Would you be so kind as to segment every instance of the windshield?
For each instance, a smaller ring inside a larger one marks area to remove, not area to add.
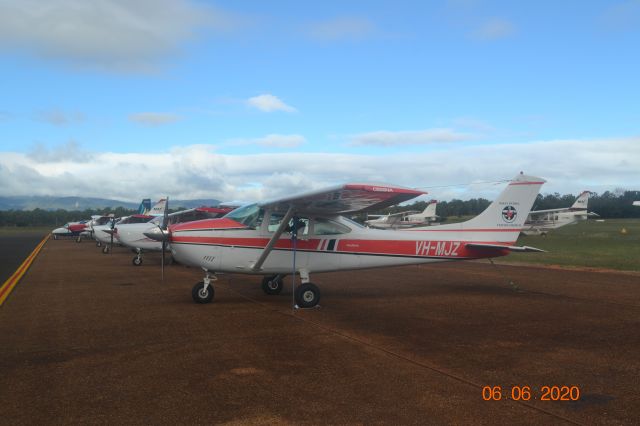
[[[257,228],[261,224],[264,212],[257,204],[251,204],[239,208],[230,212],[223,217],[231,219],[244,225],[253,228]]]
[[[341,219],[347,222],[351,225],[353,225],[357,228],[365,228],[363,225],[345,216],[342,216]]]

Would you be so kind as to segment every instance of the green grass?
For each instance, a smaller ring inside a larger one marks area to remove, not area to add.
[[[589,267],[635,271],[640,271],[640,219],[608,219],[603,222],[590,220],[573,225],[568,225],[550,232],[545,236],[527,236],[521,235],[518,241],[518,245],[525,245],[547,250],[547,253],[515,253],[503,258],[506,262],[522,262],[538,264]]]

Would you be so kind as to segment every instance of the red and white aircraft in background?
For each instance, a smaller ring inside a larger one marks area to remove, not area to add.
[[[577,198],[572,206],[567,208],[552,209],[531,211],[527,219],[523,228],[522,233],[526,235],[545,235],[550,231],[570,224],[574,224],[580,221],[586,220],[590,217],[599,217],[597,213],[587,211],[588,201],[591,191],[583,191]]]
[[[162,215],[166,207],[166,199],[161,199],[152,207],[150,199],[143,199],[138,209],[138,213],[133,215],[116,218],[112,215],[109,215],[109,220],[101,224],[93,226],[93,234],[98,247],[103,246],[103,253],[109,253],[112,247],[114,242],[118,242],[117,238],[112,231],[117,223],[143,223],[149,221],[158,215]],[[153,211],[154,215],[149,214]]]
[[[487,209],[476,217],[466,222],[393,231],[367,228],[341,215],[380,209],[423,195],[421,191],[393,186],[361,184],[348,184],[323,190],[242,207],[221,218],[190,222],[169,226],[167,231],[157,227],[145,234],[151,238],[169,242],[174,259],[183,264],[200,267],[205,271],[205,278],[192,288],[192,297],[196,303],[209,303],[215,295],[212,282],[216,280],[216,273],[238,273],[263,275],[262,288],[268,294],[278,294],[282,289],[284,275],[299,274],[302,283],[294,289],[294,297],[298,307],[308,308],[317,305],[320,299],[320,289],[310,282],[310,273],[497,257],[506,255],[510,252],[542,251],[531,247],[514,246],[544,179],[519,174]]]
[[[368,215],[368,217],[374,217],[374,219],[366,220],[365,225],[372,228],[383,229],[388,229],[409,228],[424,225],[434,224],[440,218],[436,213],[437,200],[430,200],[423,212],[413,211],[409,211],[377,216],[372,215]]]
[[[138,266],[142,264],[144,251],[165,251],[165,245],[163,242],[153,239],[148,238],[144,233],[155,228],[161,227],[165,228],[169,225],[179,223],[198,220],[216,218],[223,216],[233,210],[233,207],[221,207],[217,208],[207,207],[200,207],[154,217],[142,223],[125,223],[121,222],[115,225],[114,229],[109,231],[116,237],[121,245],[134,249],[137,254],[132,261],[133,265]],[[165,201],[168,206],[168,200]],[[169,210],[162,210],[166,212]]]

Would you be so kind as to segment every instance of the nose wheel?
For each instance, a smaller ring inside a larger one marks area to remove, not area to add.
[[[137,249],[137,255],[132,260],[132,264],[135,266],[139,266],[143,263],[142,254],[142,250]]]
[[[275,295],[280,294],[283,288],[283,281],[284,275],[274,275],[272,276],[267,276],[263,278],[261,287],[266,294],[271,295]]]
[[[205,270],[205,276],[203,281],[197,283],[192,289],[192,297],[195,303],[204,304],[209,303],[213,300],[215,291],[212,282],[217,280],[216,276]]]

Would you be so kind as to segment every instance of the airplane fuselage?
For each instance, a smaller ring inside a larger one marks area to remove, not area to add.
[[[466,242],[491,242],[489,235],[494,233],[496,229],[458,229],[454,226],[432,226],[410,230],[390,231],[365,228],[341,216],[320,219],[326,222],[329,218],[338,232],[330,234],[314,231],[316,218],[309,219],[309,227],[294,242],[290,233],[284,233],[278,240],[269,256],[259,269],[254,268],[256,260],[267,245],[273,233],[265,223],[255,229],[248,228],[237,222],[226,218],[185,223],[170,228],[171,251],[175,260],[188,265],[202,267],[215,272],[262,274],[290,274],[293,269],[293,253],[295,244],[296,270],[304,269],[313,272],[324,272],[426,263],[502,256],[508,254],[508,250],[476,250],[465,247]],[[499,230],[508,232],[512,237],[510,242],[492,242],[503,245],[509,245],[517,239],[520,228]],[[461,239],[462,234],[469,236],[468,241]]]

